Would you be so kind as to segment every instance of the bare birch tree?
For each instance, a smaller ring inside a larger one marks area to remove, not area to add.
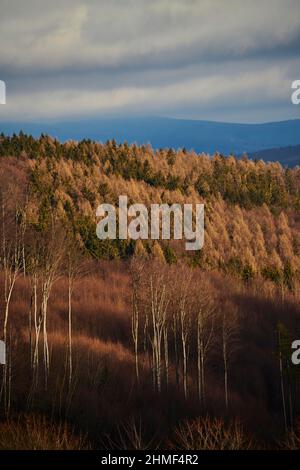
[[[44,375],[45,381],[45,387],[47,390],[48,382],[48,378],[50,366],[50,358],[48,340],[47,324],[48,318],[48,303],[52,287],[54,283],[60,275],[59,270],[65,248],[65,239],[64,232],[59,224],[58,225],[52,220],[47,232],[44,236],[43,240],[43,244],[41,252],[41,266],[40,270],[41,288],[41,296],[40,317],[38,321],[38,330],[42,324],[43,340]]]
[[[3,370],[3,378],[1,390],[1,397],[3,393],[4,404],[5,412],[9,411],[10,396],[9,391],[11,387],[8,387],[8,372],[10,368],[11,353],[9,345],[8,331],[9,311],[12,295],[17,279],[21,273],[23,258],[22,253],[25,229],[24,217],[22,215],[23,210],[16,206],[11,207],[8,201],[9,193],[1,192],[1,255],[1,263],[4,276],[4,310],[3,333],[3,340],[6,346],[6,358]]]
[[[178,387],[179,385],[179,381],[180,377],[179,370],[179,360],[178,339],[178,323],[179,325],[178,316],[178,309],[174,309],[172,313],[173,318],[172,327],[174,346],[174,351],[175,371],[176,383]]]
[[[192,274],[190,269],[184,266],[179,268],[176,278],[175,285],[175,301],[176,303],[175,308],[177,311],[176,315],[178,323],[178,332],[180,339],[182,358],[182,371],[184,395],[186,399],[188,394],[187,381],[187,372],[189,348],[190,333],[191,325],[193,301],[193,295],[191,279],[192,279]],[[178,350],[178,346],[175,346],[175,350]],[[175,341],[177,341],[176,337]]]
[[[152,347],[153,367],[153,383],[154,387],[159,393],[161,392],[162,376],[162,364],[163,342],[163,336],[166,325],[168,307],[170,302],[170,291],[168,283],[168,277],[166,273],[166,267],[163,267],[161,263],[154,262],[153,267],[148,274],[148,307],[150,312],[149,316],[150,320],[150,342]]]
[[[68,352],[67,356],[68,378],[68,385],[69,393],[71,389],[73,374],[73,359],[72,336],[73,323],[72,312],[72,302],[73,294],[74,290],[75,280],[81,277],[87,273],[87,270],[83,259],[82,250],[80,245],[73,232],[69,230],[67,233],[66,258],[66,267],[68,283]]]
[[[221,315],[221,334],[222,342],[221,340],[222,354],[223,363],[224,381],[224,386],[225,404],[226,410],[228,413],[229,405],[229,369],[232,358],[238,347],[238,334],[239,328],[237,311],[230,305],[228,309],[224,308],[220,315]]]
[[[188,343],[190,330],[191,318],[191,306],[189,302],[188,296],[188,292],[184,289],[179,305],[179,312],[180,330],[182,351],[183,369],[183,385],[185,398],[187,398],[188,391],[187,388],[187,374],[188,352]]]
[[[203,409],[205,406],[205,367],[208,354],[213,344],[213,339],[215,310],[209,295],[208,292],[208,286],[204,283],[202,283],[197,289],[195,306],[196,310],[197,336],[197,366],[198,388],[198,395],[199,401]]]
[[[139,382],[139,354],[140,332],[140,325],[142,320],[141,315],[142,303],[141,296],[143,287],[142,274],[145,267],[143,260],[136,257],[131,262],[130,270],[131,278],[132,300],[132,308],[131,327],[131,331],[134,345],[135,365],[135,371],[137,382]],[[147,323],[145,320],[144,328],[147,328]],[[144,333],[144,342],[147,335]]]

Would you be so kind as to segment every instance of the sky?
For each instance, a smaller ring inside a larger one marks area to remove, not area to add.
[[[0,80],[6,81],[7,105],[0,105],[0,121],[57,121],[92,117],[121,116],[160,116],[233,122],[261,122],[300,118],[300,107],[291,104],[291,83],[300,78],[300,0],[294,0],[50,0],[0,0]]]

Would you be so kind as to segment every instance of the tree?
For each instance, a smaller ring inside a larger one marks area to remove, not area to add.
[[[210,297],[208,287],[203,281],[198,288],[196,294],[196,301],[195,305],[197,322],[197,363],[198,385],[198,397],[203,409],[205,406],[205,367],[208,354],[213,343],[213,339],[215,310]]]
[[[182,266],[178,274],[178,277],[176,281],[178,313],[179,329],[180,338],[181,342],[182,358],[183,376],[183,385],[184,395],[186,399],[188,394],[187,383],[187,377],[188,355],[188,346],[190,331],[192,311],[191,279],[191,270],[183,266]]]
[[[227,309],[223,308],[222,312],[220,313],[221,319],[221,343],[223,363],[225,404],[226,410],[228,413],[229,405],[229,369],[233,354],[237,349],[237,344],[239,327],[237,311],[230,307]]]
[[[165,257],[162,249],[159,243],[155,240],[152,247],[152,254],[154,259],[161,263],[165,263]]]
[[[141,308],[142,299],[141,301],[142,279],[142,274],[145,267],[144,261],[139,258],[135,257],[131,262],[130,267],[131,280],[132,300],[132,310],[131,329],[134,346],[135,362],[135,370],[137,382],[139,382],[139,357],[138,359],[139,351],[140,325]]]
[[[60,275],[61,264],[65,248],[65,233],[63,227],[52,217],[47,226],[44,230],[39,239],[38,256],[40,285],[41,289],[41,302],[39,312],[39,316],[36,322],[36,340],[34,358],[34,367],[37,375],[38,373],[39,337],[42,327],[43,339],[44,376],[46,390],[48,385],[48,378],[50,366],[50,356],[49,351],[47,325],[48,307],[48,303],[52,287],[54,283]]]
[[[1,390],[1,398],[4,392],[4,408],[7,414],[10,408],[10,392],[11,376],[7,374],[10,369],[10,363],[11,359],[10,350],[8,342],[8,333],[9,311],[12,295],[17,279],[22,271],[24,260],[23,255],[24,237],[26,226],[26,220],[24,216],[24,212],[22,207],[18,207],[18,203],[11,203],[10,198],[10,192],[5,192],[2,190],[0,194],[1,206],[1,265],[4,275],[4,312],[3,335],[3,340],[5,344],[6,356],[6,360],[3,369],[3,378]]]
[[[160,263],[154,262],[147,272],[148,281],[147,282],[147,310],[149,311],[150,327],[150,341],[152,349],[153,367],[153,381],[154,387],[159,393],[161,392],[162,374],[162,364],[163,336],[166,325],[168,308],[170,303],[171,293],[169,288],[167,271]]]
[[[83,262],[83,258],[82,249],[73,231],[69,230],[67,231],[66,250],[65,256],[66,258],[66,270],[68,282],[68,385],[69,393],[70,395],[73,375],[73,365],[72,342],[72,298],[74,290],[74,286],[75,280],[86,273],[86,271]]]
[[[291,346],[293,339],[288,329],[282,322],[278,322],[276,327],[277,341],[277,349],[280,380],[280,385],[283,415],[285,430],[287,433],[288,425],[293,432],[294,419],[294,415],[293,411],[294,407],[294,397],[298,395],[299,373],[298,366],[292,363],[291,356]],[[287,417],[289,411],[289,419]]]

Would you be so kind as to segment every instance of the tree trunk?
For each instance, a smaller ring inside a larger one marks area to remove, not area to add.
[[[165,362],[165,367],[166,385],[168,389],[169,381],[169,360],[168,341],[168,331],[166,326],[164,329],[164,344]]]
[[[226,412],[228,412],[229,403],[228,398],[228,368],[227,349],[227,345],[225,337],[223,333],[223,355],[224,375],[224,384],[225,402]]]
[[[73,366],[72,359],[72,286],[72,280],[69,276],[68,295],[68,343],[69,355],[68,353],[69,361],[69,391],[70,391],[72,379]]]
[[[287,421],[286,404],[284,386],[283,367],[282,359],[281,346],[281,337],[280,332],[278,332],[279,348],[279,367],[280,373],[281,393],[282,399],[283,413],[285,430],[287,433],[288,428],[287,427]]]
[[[178,352],[177,335],[177,320],[176,313],[174,314],[173,325],[174,344],[175,363],[175,367],[176,383],[178,387],[179,385],[179,356]]]
[[[136,294],[134,291],[133,295],[132,304],[132,335],[134,344],[135,364],[135,371],[137,382],[139,382],[139,370],[138,351],[139,329],[139,313]]]
[[[48,293],[48,289],[44,287],[43,292],[42,308],[43,330],[43,340],[44,362],[45,384],[45,389],[47,389],[48,385],[48,379],[50,363],[49,352],[48,340],[47,333],[47,315]]]

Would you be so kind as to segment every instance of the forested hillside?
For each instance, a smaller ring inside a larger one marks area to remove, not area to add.
[[[285,169],[278,163],[269,163],[216,155],[212,158],[205,155],[167,149],[155,151],[149,146],[118,145],[113,141],[104,145],[89,141],[60,143],[44,135],[38,140],[22,134],[11,138],[2,135],[0,139],[1,170],[4,180],[8,182],[7,174],[20,179],[18,190],[27,191],[26,210],[29,222],[35,230],[43,230],[50,216],[56,216],[75,231],[89,254],[96,258],[129,258],[137,248],[133,241],[100,241],[96,236],[96,208],[99,203],[106,202],[118,205],[119,194],[128,195],[129,203],[142,202],[148,205],[152,203],[205,203],[205,240],[204,249],[191,255],[190,262],[206,269],[216,268],[233,272],[246,279],[258,275],[279,282],[295,276],[300,267],[300,237],[299,233],[300,215],[300,168]],[[160,243],[167,262],[172,262],[179,256],[186,256],[180,242]],[[140,241],[137,246],[150,255],[154,245],[146,241],[142,247]]]
[[[189,152],[166,149],[155,151],[149,146],[119,145],[113,140],[104,144],[89,141],[61,143],[45,135],[37,139],[24,135],[8,137],[1,134],[0,141],[1,332],[6,345],[6,365],[2,367],[0,399],[0,448],[70,448],[143,449],[149,448],[198,449],[299,448],[300,436],[299,419],[300,412],[298,367],[291,363],[291,343],[299,334],[300,262],[300,168],[284,169],[280,164]],[[103,202],[117,205],[119,195],[127,195],[130,203],[205,203],[205,240],[203,250],[186,252],[182,241],[99,240],[96,235],[96,207]]]

